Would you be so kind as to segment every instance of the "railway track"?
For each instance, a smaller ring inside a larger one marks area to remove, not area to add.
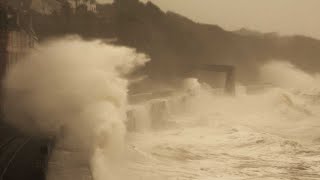
[[[12,136],[7,138],[1,143],[0,148],[1,155],[0,156],[0,180],[6,180],[5,177],[8,170],[11,165],[12,167],[12,163],[15,159],[17,155],[23,148],[31,139],[31,137]]]
[[[51,151],[54,145],[54,139],[45,137],[44,138],[38,137],[28,136],[20,132],[14,128],[3,123],[2,124],[0,119],[0,180],[44,180],[47,174],[48,162]]]
[[[6,148],[7,145],[11,143],[10,142],[14,140],[15,137],[9,137],[4,140],[3,141],[0,146],[0,152],[5,148]]]

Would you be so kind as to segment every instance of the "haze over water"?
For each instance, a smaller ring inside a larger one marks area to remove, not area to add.
[[[243,180],[247,179],[266,180],[313,180],[320,179],[320,74],[305,72],[287,60],[265,59],[253,71],[258,72],[258,84],[246,85],[236,82],[236,96],[225,95],[215,84],[209,84],[193,77],[177,79],[174,86],[160,84],[157,92],[153,92],[146,80],[148,75],[140,76],[133,73],[138,68],[144,67],[151,59],[146,55],[131,48],[117,46],[98,40],[84,40],[77,36],[71,36],[42,42],[23,59],[10,67],[4,82],[4,108],[7,122],[34,136],[54,137],[56,143],[49,164],[48,180],[90,179],[99,180],[153,180]],[[145,83],[142,94],[133,94],[130,87],[136,83]],[[284,32],[290,33],[282,24],[277,26],[276,18],[270,17],[270,21],[265,21],[270,28],[281,27]],[[307,34],[312,32],[292,29],[292,33],[301,32]],[[141,95],[140,101],[135,101],[130,99]],[[248,70],[248,75],[257,76]],[[234,13],[242,13],[234,8]],[[254,24],[260,20],[249,22]],[[253,6],[250,8],[261,11]],[[158,92],[162,96],[155,96]],[[167,73],[166,68],[162,73]]]
[[[320,13],[318,10],[320,3],[318,0],[310,0],[306,1],[296,0],[281,0],[283,1],[273,0],[264,1],[246,0],[237,1],[231,0],[203,0],[199,1],[195,0],[151,0],[151,2],[155,3],[164,10],[174,11],[198,22],[218,25],[228,30],[232,31],[244,28],[265,32],[277,32],[284,35],[293,35],[297,34],[314,37],[315,38],[320,39],[320,26],[316,17],[320,17]],[[110,3],[114,0],[97,0],[101,3]],[[147,0],[142,0],[143,2],[147,2]]]
[[[319,107],[320,103],[318,81],[317,77],[309,75],[285,62],[274,61],[261,68],[261,79],[278,84],[273,87],[266,87],[261,93],[249,94],[244,91],[245,87],[238,87],[238,94],[234,97],[217,95],[215,91],[198,83],[196,79],[185,80],[190,84],[185,93],[164,100],[167,104],[165,111],[169,111],[168,117],[169,123],[168,127],[159,131],[142,130],[135,133],[129,133],[128,138],[131,145],[131,154],[130,170],[140,179],[181,179],[186,180],[197,179],[201,180],[222,179],[228,180],[233,179],[284,179],[288,180],[295,179],[320,179],[320,152]],[[149,111],[141,110],[141,103],[137,108],[136,117],[151,117],[140,115]],[[146,110],[151,105],[144,104]],[[279,78],[281,72],[283,79]]]

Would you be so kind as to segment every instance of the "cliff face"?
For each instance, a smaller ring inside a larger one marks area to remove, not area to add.
[[[48,16],[36,15],[36,20],[35,24],[38,34],[43,38],[60,35],[77,33],[86,38],[118,38],[117,44],[130,46],[135,48],[150,55],[152,60],[144,71],[153,78],[158,79],[170,79],[177,76],[191,76],[182,66],[188,65],[205,63],[234,65],[237,67],[238,79],[244,82],[250,82],[255,80],[259,66],[271,59],[282,59],[290,61],[302,69],[312,73],[316,72],[320,70],[320,41],[315,39],[301,36],[289,36],[283,37],[276,34],[247,33],[243,30],[239,32],[228,32],[215,25],[202,24],[196,23],[182,16],[172,12],[163,12],[155,5],[149,2],[145,4],[138,2],[138,0],[118,0],[110,5],[97,5],[98,14],[94,14],[89,12],[80,14],[71,14],[66,7],[60,14]]]

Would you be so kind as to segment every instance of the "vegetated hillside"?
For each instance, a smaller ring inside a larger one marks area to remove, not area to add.
[[[86,38],[100,38],[104,39],[117,38],[116,43],[136,48],[140,51],[147,53],[153,60],[142,70],[149,75],[152,79],[166,80],[178,77],[185,77],[193,75],[189,69],[183,67],[206,63],[215,64],[227,64],[236,66],[239,81],[248,83],[256,81],[258,73],[259,66],[271,59],[281,59],[290,61],[294,64],[306,71],[313,73],[320,71],[320,41],[312,38],[301,36],[279,36],[274,33],[265,34],[243,30],[234,32],[229,32],[224,30],[218,26],[214,25],[196,23],[191,20],[173,12],[164,12],[155,5],[150,2],[145,4],[135,0],[116,0],[114,4],[98,5],[97,9],[97,13],[88,12],[84,6],[79,6],[75,14],[72,13],[67,3],[63,5],[61,12],[50,15],[35,14],[35,30],[42,39],[54,36],[59,36],[67,34],[79,34]]]

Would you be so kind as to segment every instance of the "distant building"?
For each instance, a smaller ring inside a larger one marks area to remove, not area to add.
[[[76,13],[76,12],[79,8],[84,7],[86,8],[86,11],[96,13],[97,9],[96,1],[94,0],[66,0],[71,4],[71,8],[72,8],[74,13]]]
[[[7,3],[3,1],[0,5],[0,57],[1,63],[0,62],[1,75],[2,80],[7,68],[11,66],[10,65],[14,64],[22,58],[31,49],[29,48],[34,48],[37,39],[32,27],[32,19],[31,15],[28,10],[28,8],[21,4],[18,4],[17,6]]]

